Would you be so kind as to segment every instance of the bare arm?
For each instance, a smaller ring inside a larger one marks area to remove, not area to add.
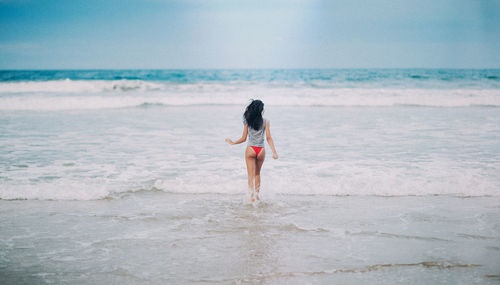
[[[237,144],[239,144],[245,142],[247,137],[248,132],[248,128],[247,125],[244,125],[243,133],[241,137],[241,138],[234,142],[230,139],[228,138],[227,137],[225,141],[232,145]]]
[[[278,159],[278,155],[274,145],[273,139],[272,139],[270,131],[270,122],[267,122],[266,127],[266,139],[269,145],[270,146],[273,153],[273,157],[274,159]]]

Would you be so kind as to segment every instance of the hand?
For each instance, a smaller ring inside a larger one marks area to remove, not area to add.
[[[228,138],[226,138],[225,141],[230,144],[232,144],[230,145],[234,144],[232,140]]]
[[[278,157],[277,153],[273,153],[273,159],[278,159]]]

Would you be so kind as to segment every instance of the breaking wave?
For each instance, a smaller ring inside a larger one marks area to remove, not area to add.
[[[66,79],[64,80],[34,81],[8,82],[0,82],[0,93],[88,93],[111,92],[144,91],[160,90],[165,85],[158,83],[139,80],[74,80]]]
[[[456,180],[443,181],[440,177],[422,177],[418,179],[412,179],[394,171],[386,174],[370,175],[367,169],[365,174],[354,175],[348,172],[336,178],[326,178],[315,175],[309,175],[299,177],[271,170],[262,190],[262,195],[266,196],[285,195],[340,196],[369,196],[392,197],[415,196],[435,196],[440,195],[464,198],[475,197],[496,196],[500,195],[498,182],[482,176],[464,174],[465,170],[457,174]],[[7,200],[88,200],[119,199],[133,195],[140,195],[146,193],[163,193],[196,195],[203,194],[234,195],[247,195],[246,181],[244,177],[220,174],[210,178],[202,175],[196,176],[180,176],[173,179],[164,179],[148,180],[138,184],[130,182],[118,183],[112,180],[100,179],[85,181],[73,179],[69,177],[47,182],[12,184],[6,184],[0,188],[0,199]]]
[[[102,109],[141,107],[155,105],[177,106],[192,105],[245,105],[250,98],[260,98],[265,101],[266,105],[301,106],[367,106],[371,107],[392,106],[466,107],[500,107],[500,89],[456,89],[396,88],[346,88],[326,87],[318,88],[298,84],[288,86],[279,85],[239,83],[227,84],[210,83],[178,84],[132,80],[101,81],[97,80],[59,80],[61,81],[23,82],[6,82],[0,83],[0,110],[40,110],[51,111],[55,110]]]

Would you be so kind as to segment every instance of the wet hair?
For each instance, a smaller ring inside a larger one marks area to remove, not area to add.
[[[262,112],[264,108],[264,103],[260,100],[252,100],[250,104],[247,107],[245,111],[243,116],[246,123],[250,127],[255,130],[259,130],[262,126],[263,123]]]

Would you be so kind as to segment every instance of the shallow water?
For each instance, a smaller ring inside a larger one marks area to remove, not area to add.
[[[422,70],[405,70],[106,71],[0,71],[0,282],[8,284],[188,284],[192,283],[251,284],[498,284],[500,277],[500,111],[500,70]],[[271,121],[271,130],[280,158],[272,160],[269,151],[262,172],[261,203],[250,205],[244,157],[245,145],[231,146],[224,142],[225,137],[236,139],[242,134],[242,112],[249,98],[261,98],[266,105],[264,116]]]
[[[58,111],[54,112],[10,111],[1,113],[0,156],[1,182],[0,199],[62,199],[77,200],[100,199],[122,192],[152,189],[178,193],[242,193],[246,191],[246,171],[243,156],[245,144],[231,146],[224,142],[225,137],[236,139],[242,134],[242,106],[220,106],[203,105],[178,107],[158,106],[105,110]],[[450,194],[462,196],[500,195],[500,113],[497,108],[472,107],[452,108],[412,107],[338,107],[270,106],[265,110],[265,117],[271,120],[271,130],[281,159],[273,160],[269,154],[263,170],[263,188],[266,192],[296,194],[352,195],[417,195]]]
[[[248,283],[281,284],[329,284],[338,282],[348,284],[498,284],[500,258],[500,199],[491,197],[463,198],[444,196],[410,197],[336,196],[309,196],[277,195],[270,197],[253,206],[247,203],[247,195],[205,194],[171,194],[157,191],[126,194],[119,198],[94,201],[0,201],[0,242],[0,277],[7,284],[69,283],[74,284],[118,283],[125,284],[180,284],[199,283],[244,284]]]

